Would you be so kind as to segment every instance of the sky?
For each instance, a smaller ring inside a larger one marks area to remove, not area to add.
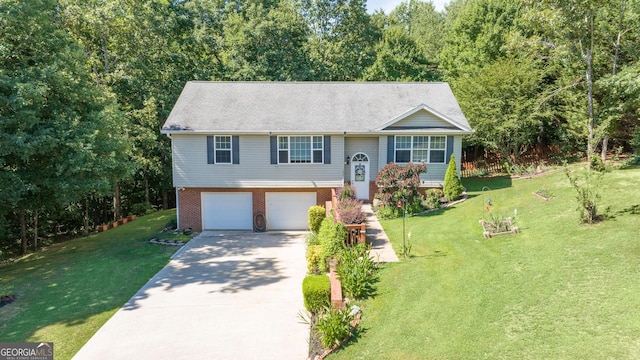
[[[372,14],[375,10],[382,9],[384,10],[385,14],[389,14],[397,5],[406,0],[367,0],[367,7],[368,13]],[[435,7],[438,12],[444,10],[444,5],[448,4],[449,0],[431,0]]]

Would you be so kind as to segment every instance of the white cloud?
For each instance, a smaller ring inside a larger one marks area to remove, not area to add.
[[[406,0],[367,0],[367,11],[371,14],[377,10],[381,9],[386,13],[384,14],[389,14],[395,7]],[[444,10],[445,5],[449,4],[449,0],[432,0],[432,2],[438,12]]]

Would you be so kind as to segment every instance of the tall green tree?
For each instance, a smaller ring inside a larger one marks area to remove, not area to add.
[[[507,41],[507,36],[514,31],[522,7],[521,3],[508,0],[472,0],[467,2],[456,3],[452,15],[446,17],[444,43],[440,56],[441,69],[448,78],[455,78],[462,74],[482,67],[506,55],[503,47]]]
[[[371,16],[366,13],[366,0],[301,0],[301,12],[309,25],[311,34],[308,44],[314,75],[314,80],[343,81],[354,80],[362,78],[363,72],[375,62],[374,46],[380,38],[380,34],[377,28],[371,21]]]
[[[159,129],[168,115],[185,82],[193,79],[193,73],[207,77],[215,72],[216,66],[204,66],[213,58],[203,57],[201,51],[192,56],[181,49],[188,40],[187,33],[194,33],[193,24],[204,24],[193,21],[181,21],[178,17],[193,9],[182,3],[175,4],[167,0],[124,1],[102,0],[61,0],[61,11],[68,29],[84,46],[96,82],[105,85],[115,93],[120,109],[127,114],[123,122],[131,130],[136,170],[133,175],[116,183],[113,192],[113,218],[120,218],[123,214],[123,206],[131,208],[131,199],[148,199],[150,191],[155,194],[154,201],[164,208],[168,207],[171,187],[171,159],[169,139],[159,133]],[[152,98],[156,118],[151,121],[148,116],[143,119],[135,114],[149,110],[147,106]],[[155,133],[155,142],[151,142],[142,134]],[[142,125],[147,126],[148,132],[139,131]],[[129,200],[122,204],[122,196]],[[159,165],[149,167],[151,163]]]
[[[582,99],[581,120],[574,126],[578,129],[583,129],[587,156],[591,165],[598,143],[612,130],[610,124],[615,121],[605,102],[607,97],[605,89],[599,89],[597,85],[599,79],[616,74],[619,68],[637,61],[638,57],[637,44],[638,35],[637,24],[626,21],[638,17],[638,1],[581,0],[563,1],[549,1],[542,2],[540,6],[551,10],[555,16],[554,21],[557,28],[555,42],[568,50],[564,59],[571,69],[578,77],[577,86],[568,89]]]
[[[227,14],[223,22],[225,35],[222,55],[224,70],[224,77],[231,80],[265,80],[278,81],[307,80],[311,78],[310,60],[305,45],[309,36],[308,28],[304,20],[291,2],[282,1],[273,7],[265,8],[261,3],[255,4],[247,4],[245,8],[238,9],[233,3],[228,5],[226,9]]]
[[[437,63],[437,61],[444,45],[444,35],[445,30],[444,17],[443,13],[437,11],[431,1],[409,0],[409,1],[400,3],[389,15],[389,26],[398,25],[402,27],[406,32],[415,42],[417,47],[426,59],[433,63]]]
[[[382,41],[376,47],[376,60],[364,73],[364,79],[370,81],[432,81],[437,79],[436,66],[428,61],[418,47],[414,39],[407,34],[404,29],[395,26],[384,31]]]
[[[104,174],[124,175],[127,167],[127,138],[117,120],[120,115],[111,96],[91,79],[87,66],[87,59],[78,44],[61,29],[57,3],[52,0],[36,0],[28,2],[9,0],[0,3],[0,28],[5,29],[0,34],[0,156],[2,161],[0,195],[17,216],[21,224],[21,249],[23,253],[27,250],[28,215],[32,215],[36,225],[40,210],[80,201],[89,192],[104,194],[111,185],[111,177]],[[34,239],[37,244],[38,232],[36,226]]]
[[[537,100],[543,75],[536,62],[530,59],[520,59],[504,58],[482,67],[468,72],[456,79],[453,85],[453,89],[463,110],[475,132],[472,136],[473,141],[481,144],[486,148],[497,152],[503,161],[507,161],[509,165],[518,163],[519,156],[535,143],[538,137],[543,115]]]

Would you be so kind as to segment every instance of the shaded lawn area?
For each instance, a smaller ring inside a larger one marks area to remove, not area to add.
[[[70,359],[106,321],[158,271],[168,262],[169,258],[178,248],[149,244],[148,239],[159,232],[175,215],[175,210],[165,210],[141,217],[134,221],[105,232],[56,244],[13,263],[0,266],[0,294],[16,294],[16,302],[0,308],[0,341],[6,342],[39,341],[53,341],[56,359]]]
[[[452,208],[424,216],[409,218],[407,228],[411,233],[413,258],[383,267],[376,297],[363,303],[364,311],[359,334],[345,347],[329,359],[569,359],[640,358],[640,187],[640,169],[636,168],[607,173],[601,191],[603,208],[610,205],[612,218],[591,226],[579,225],[575,192],[562,171],[531,179],[508,180],[504,178],[468,179],[462,182],[472,191],[467,201]],[[484,207],[487,197],[493,200],[492,212],[508,216],[518,209],[516,223],[522,233],[484,239],[478,219],[488,216]],[[381,222],[397,250],[402,247],[402,219]],[[545,202],[531,193],[544,188],[555,197]],[[480,192],[486,186],[495,190]]]

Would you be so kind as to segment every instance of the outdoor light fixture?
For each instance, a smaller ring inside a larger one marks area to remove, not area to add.
[[[348,165],[350,164],[350,157],[348,154],[345,159],[345,164]]]

